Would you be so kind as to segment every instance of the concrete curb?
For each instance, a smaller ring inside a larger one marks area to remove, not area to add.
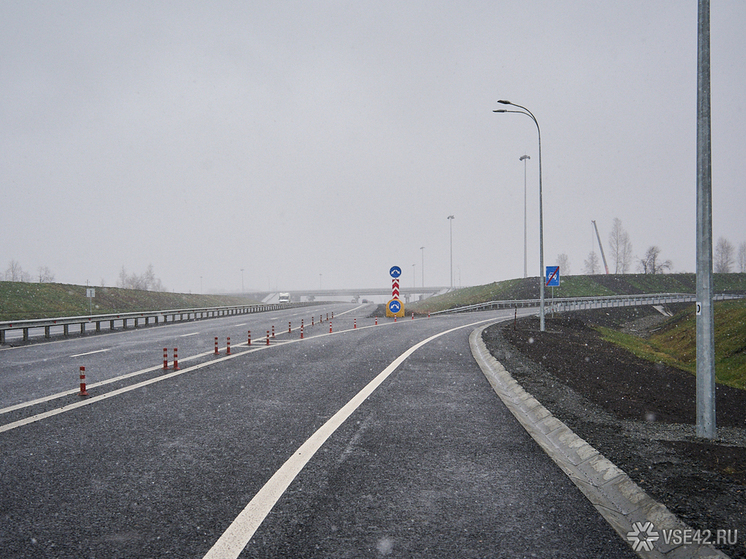
[[[662,531],[675,530],[692,530],[662,504],[655,501],[621,470],[549,412],[544,406],[522,388],[509,373],[489,352],[482,339],[482,331],[493,324],[488,324],[473,330],[469,339],[472,354],[495,391],[511,412],[534,439],[584,494],[621,537],[633,547],[640,557],[646,558],[705,559],[728,559],[726,555],[710,545],[677,545],[665,543]],[[650,527],[660,535],[656,541],[647,541],[641,546],[636,535],[654,535]]]

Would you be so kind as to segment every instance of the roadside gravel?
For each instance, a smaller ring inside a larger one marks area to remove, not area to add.
[[[642,311],[642,316],[628,317],[607,309],[547,320],[547,332],[539,332],[538,319],[532,317],[490,327],[483,332],[483,340],[491,353],[523,387],[577,434],[623,470],[652,497],[662,503],[693,529],[716,534],[718,530],[727,530],[732,539],[737,530],[737,543],[714,546],[733,558],[746,558],[746,391],[717,385],[718,440],[706,441],[695,436],[695,384],[693,375],[661,364],[647,362],[618,347],[604,341],[588,324],[612,321],[628,329],[645,330],[656,326],[656,310]]]

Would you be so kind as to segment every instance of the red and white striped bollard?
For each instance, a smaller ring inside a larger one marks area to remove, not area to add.
[[[84,397],[89,395],[86,389],[85,372],[85,367],[81,365],[79,369],[80,381],[80,389],[79,396]]]

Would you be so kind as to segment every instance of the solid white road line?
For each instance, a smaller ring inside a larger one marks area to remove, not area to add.
[[[355,410],[417,349],[442,336],[460,329],[467,328],[495,320],[495,317],[450,329],[432,336],[414,345],[399,356],[346,404],[307,440],[294,453],[260,490],[235,519],[204,557],[204,559],[236,559],[251,539],[255,532],[281,496],[320,447]]]

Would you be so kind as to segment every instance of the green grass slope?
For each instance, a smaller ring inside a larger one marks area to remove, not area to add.
[[[677,314],[665,323],[662,328],[647,338],[642,338],[625,334],[609,328],[597,327],[605,339],[623,347],[641,357],[651,361],[664,363],[692,373],[696,373],[696,318],[693,306]],[[732,301],[719,302],[714,305],[714,324],[716,382],[746,390],[746,300]]]
[[[694,293],[696,289],[696,278],[694,274],[625,274],[623,275],[562,276],[560,288],[554,288],[554,297],[582,297],[655,293]],[[407,312],[423,313],[432,312],[496,300],[514,300],[539,298],[540,294],[539,278],[533,277],[498,282],[486,285],[459,289],[418,302],[406,305]],[[746,274],[714,274],[714,285],[716,293],[746,293]],[[548,300],[552,295],[552,288],[545,288],[545,296]]]
[[[9,282],[0,282],[0,321],[29,319],[89,315],[89,301],[86,295],[86,286],[50,283],[50,284]],[[96,287],[92,305],[92,314],[102,314],[186,308],[194,308],[252,303],[247,298],[231,296],[182,294],[165,292],[155,292],[107,287]]]

